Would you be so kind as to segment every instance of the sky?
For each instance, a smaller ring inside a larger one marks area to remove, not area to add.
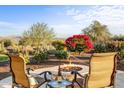
[[[0,8],[0,36],[18,36],[22,35],[22,33],[30,28],[32,24],[39,22],[48,24],[49,27],[54,29],[54,31],[56,35],[56,37],[65,37],[63,38],[76,34],[80,34],[82,29],[86,28],[87,27],[95,20],[97,20],[103,24],[107,26],[110,32],[115,35],[123,34],[124,36],[124,6],[114,6],[110,5],[106,6],[100,5],[75,5],[71,6],[67,5],[43,5],[37,6],[39,5],[29,6],[30,5],[24,6],[20,5],[12,6],[13,5],[7,6],[1,5]]]

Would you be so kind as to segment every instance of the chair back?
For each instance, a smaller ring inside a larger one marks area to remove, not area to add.
[[[13,83],[19,84],[23,87],[28,87],[26,88],[30,87],[29,79],[28,78],[25,72],[25,63],[23,58],[18,56],[19,55],[9,55],[10,59],[10,67],[12,74]]]
[[[94,88],[106,87],[110,86],[114,83],[113,81],[115,76],[116,64],[116,59],[115,61],[116,55],[115,57],[116,53],[114,52],[110,53],[94,53],[91,58],[89,70],[89,78],[87,80],[87,87]]]

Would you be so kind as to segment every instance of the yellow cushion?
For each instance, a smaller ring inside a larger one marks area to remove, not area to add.
[[[36,79],[34,77],[30,76],[29,77],[30,87],[34,87],[34,86],[38,85],[38,83]]]
[[[66,78],[67,80],[72,81],[74,79],[74,75],[70,75],[72,74],[66,76]]]

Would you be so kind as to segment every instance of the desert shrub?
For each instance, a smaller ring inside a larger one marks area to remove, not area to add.
[[[124,42],[122,42],[119,48],[119,52],[118,55],[119,53],[119,58],[122,59],[124,59]]]
[[[64,50],[65,46],[64,42],[61,40],[55,40],[57,41],[53,41],[52,44],[56,50]]]
[[[124,59],[124,49],[120,51],[119,54],[120,59]]]
[[[124,42],[122,42],[120,48],[120,49],[124,49]]]
[[[56,52],[56,50],[54,49],[50,49],[52,50],[48,50],[48,54],[55,54]]]
[[[8,39],[7,39],[5,40],[4,41],[4,47],[7,47],[12,45],[12,41]]]
[[[94,45],[94,50],[92,51],[96,53],[109,52],[118,52],[118,46],[114,45],[116,44],[110,43],[99,43]]]
[[[2,41],[0,44],[0,53],[6,53],[9,52],[5,49],[4,44]]]
[[[5,48],[1,48],[3,49],[0,49],[0,53],[7,53],[8,52]]]
[[[28,30],[24,31],[22,39],[22,42],[20,42],[21,45],[21,43],[24,45],[32,45],[36,47],[36,52],[40,52],[41,50],[41,48],[45,47],[49,44],[50,44],[55,35],[53,31],[53,28],[50,28],[47,24],[43,23],[38,23],[40,22],[37,23],[32,25]]]
[[[0,53],[7,53],[8,51],[4,48],[0,48]]]
[[[108,41],[111,40],[111,33],[110,33],[108,28],[107,25],[105,25],[96,20],[94,20],[90,25],[82,30],[83,33],[89,36],[94,43],[101,43],[102,42],[103,43]]]
[[[124,35],[116,35],[112,37],[113,40],[124,41]]]
[[[35,60],[39,63],[42,61],[46,60],[47,58],[48,60],[48,53],[44,51],[40,51],[40,52],[35,54],[34,57]]]
[[[105,45],[103,44],[96,44],[95,43],[93,52],[98,53],[106,52]]]
[[[68,58],[68,54],[67,51],[59,50],[57,52],[56,50],[55,56],[59,59],[67,59]]]
[[[28,52],[24,53],[20,52],[19,55],[20,56],[23,58],[26,64],[30,63],[30,59],[29,54]]]
[[[119,50],[119,48],[116,42],[111,42],[113,43],[108,43],[104,46],[106,46],[106,51],[109,52],[118,52]]]

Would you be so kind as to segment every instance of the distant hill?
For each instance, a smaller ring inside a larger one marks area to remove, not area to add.
[[[56,40],[65,40],[67,38],[53,38]]]
[[[0,40],[7,39],[14,40],[15,41],[19,41],[21,38],[21,36],[0,36]]]
[[[19,41],[21,38],[21,36],[0,36],[0,41],[4,39],[8,39],[16,41]],[[65,40],[67,38],[61,38],[58,37],[54,38],[54,40]]]

